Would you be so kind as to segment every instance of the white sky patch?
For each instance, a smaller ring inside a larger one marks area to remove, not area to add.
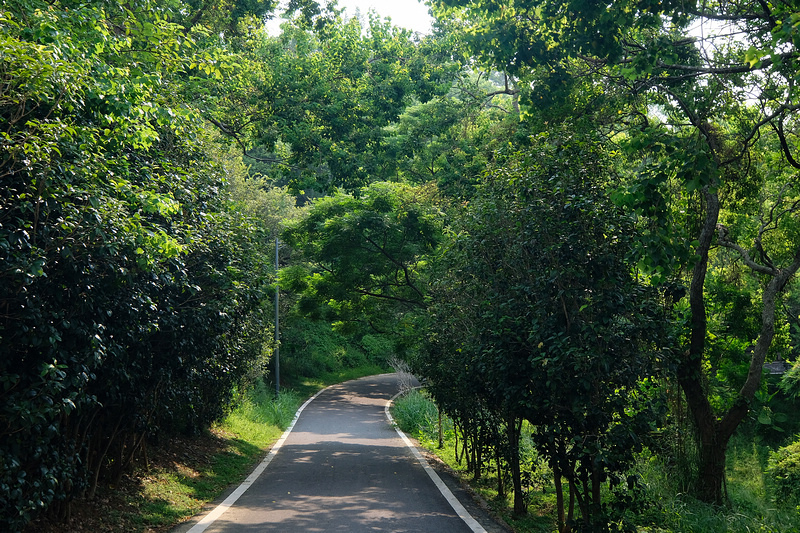
[[[353,16],[358,8],[364,18],[371,9],[375,11],[383,18],[390,17],[393,25],[405,28],[421,33],[430,33],[431,29],[432,19],[428,12],[429,7],[417,0],[339,0],[338,4],[340,8],[345,8],[348,15]]]
[[[393,25],[424,34],[430,33],[433,20],[428,11],[428,7],[418,0],[339,0],[338,7],[345,9],[345,17],[353,17],[358,12],[365,21],[370,10],[376,11],[381,18],[390,18]],[[279,35],[279,26],[283,21],[279,17],[268,22],[267,28],[270,35]],[[283,8],[279,7],[277,13]]]

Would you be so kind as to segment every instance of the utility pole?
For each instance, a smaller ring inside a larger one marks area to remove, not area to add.
[[[275,243],[275,274],[276,278],[275,289],[275,313],[274,322],[275,326],[274,337],[275,382],[276,398],[280,392],[280,340],[279,317],[279,285],[278,280],[279,258],[279,240],[276,236]]]

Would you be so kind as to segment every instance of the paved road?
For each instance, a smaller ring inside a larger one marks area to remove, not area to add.
[[[381,531],[402,532],[468,532],[473,530],[457,514],[385,417],[384,408],[387,402],[399,389],[398,377],[392,373],[347,382],[326,389],[305,408],[285,442],[264,471],[234,504],[205,529],[206,533],[235,532],[367,532]],[[177,529],[175,533],[189,531],[199,518]]]

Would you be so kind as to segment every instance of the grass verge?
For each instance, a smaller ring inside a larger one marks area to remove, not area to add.
[[[442,417],[442,446],[439,448],[439,420],[437,408],[426,394],[419,390],[412,390],[396,399],[392,407],[392,415],[400,429],[416,439],[422,446],[435,455],[453,471],[462,481],[470,486],[489,506],[493,514],[500,518],[518,532],[548,533],[555,530],[555,522],[551,514],[554,498],[553,494],[542,493],[541,497],[531,500],[529,516],[515,517],[512,512],[513,508],[510,492],[510,487],[506,487],[506,494],[500,495],[498,491],[497,474],[491,467],[484,469],[481,478],[475,480],[467,470],[466,461],[459,457],[461,451],[457,446],[454,428],[451,419]],[[530,479],[529,488],[542,490],[541,479]]]

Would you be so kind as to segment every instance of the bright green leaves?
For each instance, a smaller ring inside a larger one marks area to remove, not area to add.
[[[793,62],[789,65],[794,81],[800,81],[800,69],[797,68],[795,59],[791,55],[786,53],[788,48],[794,51],[800,50],[800,12],[794,11],[791,6],[778,5],[773,13],[775,25],[771,28],[772,45],[771,49],[765,51],[771,59],[775,69],[784,69],[786,60]],[[746,55],[745,59],[747,62],[748,58]],[[751,67],[755,66],[754,62]]]
[[[373,17],[366,28],[356,19],[336,20],[314,34],[298,24],[284,24],[282,34],[275,38],[263,36],[252,40],[253,53],[246,59],[247,71],[237,73],[235,83],[225,83],[225,92],[208,112],[226,133],[237,138],[243,145],[256,148],[251,154],[272,155],[264,158],[278,163],[269,170],[284,175],[293,191],[308,190],[329,191],[338,186],[353,191],[371,181],[392,176],[393,161],[385,153],[386,134],[384,128],[398,118],[405,108],[417,99],[424,101],[449,90],[453,64],[446,52],[429,39],[420,41],[406,31],[392,26]]]
[[[694,252],[696,235],[688,230],[688,221],[692,216],[689,199],[707,187],[715,188],[719,182],[719,169],[706,145],[695,136],[677,136],[661,127],[656,126],[638,131],[631,131],[630,137],[622,144],[623,152],[639,163],[612,195],[615,203],[636,214],[640,237],[635,242],[635,254],[638,258],[640,268],[651,277],[656,285],[666,282],[674,276],[691,267],[696,259]],[[679,191],[685,191],[686,196]]]
[[[230,70],[232,63],[212,36],[198,27],[184,32],[161,2],[71,4],[33,1],[5,2],[0,13],[0,257],[0,299],[10,311],[4,315],[0,359],[0,529],[15,531],[52,503],[91,493],[104,475],[119,477],[137,452],[144,436],[164,430],[194,432],[221,415],[234,386],[261,365],[267,353],[261,348],[266,321],[261,304],[267,290],[267,269],[254,227],[228,203],[221,170],[216,167],[198,110],[202,97],[181,98],[184,88],[204,86],[192,73],[215,77]]]
[[[420,269],[427,256],[433,252],[441,238],[442,216],[436,206],[432,190],[382,182],[377,182],[363,188],[358,198],[341,193],[314,202],[307,216],[289,227],[283,235],[287,243],[301,249],[305,259],[311,263],[305,280],[295,280],[294,286],[304,285],[307,303],[300,303],[309,310],[328,305],[340,321],[361,320],[366,315],[371,322],[389,327],[399,313],[426,306]]]
[[[766,50],[759,49],[754,46],[750,46],[745,52],[744,62],[752,69],[759,68],[762,64],[762,60],[767,54]]]

